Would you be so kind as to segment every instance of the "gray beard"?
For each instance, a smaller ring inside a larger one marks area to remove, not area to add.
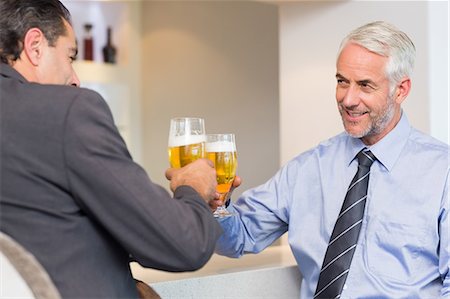
[[[351,137],[357,138],[361,138],[372,135],[378,134],[382,132],[387,126],[393,118],[395,111],[395,104],[392,96],[389,96],[388,103],[388,105],[381,115],[373,120],[371,125],[365,130],[358,134],[348,133]]]

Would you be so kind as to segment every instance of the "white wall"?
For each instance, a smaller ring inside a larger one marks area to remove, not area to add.
[[[412,81],[412,91],[403,106],[412,125],[421,130],[430,133],[443,140],[448,134],[448,59],[448,48],[442,47],[448,44],[448,30],[440,28],[448,23],[448,2],[383,1],[359,2],[332,1],[334,2],[293,2],[280,4],[280,112],[281,162],[285,163],[299,153],[313,147],[319,142],[336,134],[343,130],[334,95],[335,87],[335,64],[337,51],[341,40],[351,30],[363,24],[376,20],[384,20],[394,24],[409,35],[414,42],[417,50],[416,66]],[[433,114],[430,118],[430,108]]]
[[[77,60],[74,67],[81,81],[81,86],[95,90],[101,94],[110,106],[115,122],[126,142],[129,150],[135,160],[140,163],[142,159],[141,108],[141,88],[140,83],[141,49],[140,45],[141,35],[141,3],[137,1],[95,1],[73,0],[63,0],[64,5],[68,8],[72,15],[72,22],[77,38],[79,51]],[[106,43],[106,30],[109,25],[113,30],[112,41],[117,50],[117,64],[104,64],[101,49]],[[94,41],[93,45],[94,51],[94,62],[83,61],[83,48],[84,26],[87,22],[93,24],[92,32]]]
[[[235,195],[268,179],[279,168],[278,71],[278,8],[274,5],[249,1],[143,1],[143,36],[142,61],[143,109],[142,113],[143,125],[144,164],[153,180],[167,187],[167,181],[163,175],[169,164],[166,151],[170,117],[180,116],[197,116],[205,118],[207,132],[215,133],[228,132],[235,133],[238,153],[238,173],[243,179],[243,185],[235,191]]]
[[[450,144],[450,133],[449,76],[449,23],[449,5],[448,1],[442,1],[438,2],[434,2],[430,5],[428,10],[429,26],[428,30],[429,52],[429,77],[430,115],[430,131],[433,136],[441,140]]]

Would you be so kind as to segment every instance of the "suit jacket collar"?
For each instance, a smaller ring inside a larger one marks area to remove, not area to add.
[[[2,62],[0,64],[0,73],[2,77],[8,77],[16,79],[24,83],[27,82],[28,82],[23,76],[12,67],[9,65]]]

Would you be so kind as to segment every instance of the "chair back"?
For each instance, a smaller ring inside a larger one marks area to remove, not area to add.
[[[20,298],[51,299],[61,299],[60,295],[46,271],[33,255],[8,235],[0,231],[0,299],[7,298]]]

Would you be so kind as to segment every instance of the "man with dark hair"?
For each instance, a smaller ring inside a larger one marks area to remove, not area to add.
[[[144,170],[132,161],[125,144],[119,134],[107,105],[100,95],[92,91],[78,87],[80,82],[71,65],[77,53],[75,36],[67,9],[58,0],[0,0],[0,77],[1,165],[0,230],[13,238],[33,254],[48,272],[63,298],[136,298],[138,294],[129,267],[129,260],[135,260],[143,266],[170,271],[188,271],[197,269],[205,264],[212,254],[221,230],[211,213],[208,202],[216,198],[215,170],[209,161],[201,159],[181,169],[169,169],[166,174],[174,195],[174,199],[161,187],[151,182]]]

